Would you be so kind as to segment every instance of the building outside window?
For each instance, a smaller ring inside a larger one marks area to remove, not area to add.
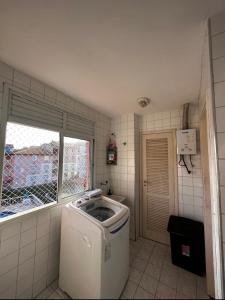
[[[90,175],[90,143],[89,141],[72,138],[68,137],[64,137],[64,148],[63,171],[63,189],[62,187],[64,197],[70,196],[75,194],[83,192],[91,188]]]
[[[58,197],[58,174],[62,171],[62,198],[83,192],[91,188],[91,172],[90,141],[67,137],[63,138],[64,153],[62,170],[59,169],[59,132],[47,130],[20,124],[8,122],[6,129],[6,135],[4,153],[2,180],[2,198],[0,210],[0,215],[6,211],[13,214],[39,206],[57,201]]]
[[[58,173],[59,134],[58,132],[51,131],[14,123],[7,122],[3,168],[1,209],[6,208],[11,211],[16,212],[23,211],[25,207],[31,208],[40,205],[52,202],[57,200],[58,186],[56,174]],[[54,173],[51,172],[54,164]],[[48,157],[48,160],[46,164],[46,157]],[[29,201],[30,205],[26,205]]]

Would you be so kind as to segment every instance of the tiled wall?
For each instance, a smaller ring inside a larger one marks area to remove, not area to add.
[[[179,210],[179,215],[194,219],[196,220],[203,221],[203,184],[201,164],[201,156],[198,150],[198,154],[193,156],[192,158],[194,166],[192,174],[188,174],[185,168],[178,166],[178,188]],[[142,131],[149,131],[171,129],[181,129],[182,112],[182,108],[175,110],[158,113],[154,113],[145,115],[141,118],[140,129]],[[199,128],[199,116],[198,103],[190,105],[190,128]]]
[[[127,203],[131,210],[131,238],[134,239],[139,233],[139,194],[140,184],[139,180],[140,150],[140,133],[144,131],[148,131],[170,129],[181,129],[182,108],[176,110],[144,115],[143,117],[132,114],[124,115],[118,118],[113,119],[111,123],[111,129],[112,133],[115,133],[118,149],[118,162],[117,166],[110,166],[110,182],[114,193],[123,195],[127,197]],[[184,168],[178,166],[178,173],[179,215],[202,221],[203,221],[203,184],[200,151],[198,154],[193,157],[194,168],[192,174],[189,175]],[[198,103],[190,105],[190,128],[199,128],[199,118]]]
[[[20,217],[11,222],[0,225],[0,298],[29,298],[34,297],[38,294],[58,276],[60,239],[61,204],[51,209],[46,209],[25,217]],[[95,171],[95,185],[100,187],[100,183],[109,179],[109,169],[105,163],[105,151],[110,128],[110,119],[98,112],[80,103],[58,91],[1,62],[0,63],[0,111],[2,107],[3,82],[6,82],[32,94],[43,97],[47,102],[95,121],[96,131],[95,154],[96,152]]]
[[[215,99],[216,121],[217,147],[218,145],[218,160],[220,179],[220,198],[221,202],[222,222],[222,228],[224,251],[225,255],[225,12],[221,14],[216,16],[211,19],[211,26],[212,58],[213,76],[213,80]]]
[[[111,132],[115,134],[118,151],[118,162],[116,166],[110,166],[110,181],[113,193],[117,194],[121,194],[127,198],[126,202],[129,207],[131,212],[130,233],[131,238],[135,239],[138,234],[138,230],[137,226],[138,222],[138,212],[139,198],[138,187],[139,173],[137,157],[138,153],[139,142],[138,121],[137,122],[138,116],[132,113],[113,119],[111,122]]]

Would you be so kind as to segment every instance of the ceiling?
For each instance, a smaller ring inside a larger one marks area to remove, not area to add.
[[[0,59],[33,76],[43,81],[82,102],[110,116],[114,116],[130,112],[143,113],[174,108],[188,101],[195,101],[199,95],[201,58],[204,30],[203,21],[209,16],[214,15],[225,8],[225,0],[74,0],[0,0]],[[144,110],[137,105],[136,99],[141,96],[146,96],[152,99],[151,105]]]

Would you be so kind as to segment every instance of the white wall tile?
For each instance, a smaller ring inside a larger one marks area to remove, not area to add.
[[[46,262],[48,259],[48,257],[49,249],[46,249],[42,251],[35,256],[35,266],[38,265],[40,265],[46,263]]]
[[[203,199],[204,195],[203,187],[196,187],[195,185],[194,190],[194,196],[198,197],[202,197]]]
[[[213,68],[214,78],[214,82],[218,82],[225,81],[225,57],[221,57],[223,58],[215,59],[213,62]]]
[[[50,238],[49,233],[43,236],[39,239],[37,239],[36,244],[36,253],[38,253],[42,251],[47,248],[48,248],[48,246]]]
[[[217,83],[214,85],[215,95],[215,103],[216,107],[218,107],[225,106],[225,82],[219,82],[221,83]]]
[[[40,264],[35,264],[34,277],[34,282],[35,282],[39,281],[42,277],[47,275],[47,263],[45,262]],[[58,264],[58,261],[57,262]]]
[[[37,220],[36,215],[29,217],[25,219],[22,221],[21,230],[23,232],[29,230],[33,228],[37,225]]]
[[[193,181],[193,186],[196,187],[203,187],[203,182],[202,178],[197,177],[197,179],[196,177]]]
[[[225,228],[225,215],[222,215],[222,228]],[[224,243],[225,241],[225,230],[222,230],[222,237]]]
[[[211,31],[212,35],[214,35],[222,32],[225,31],[225,16],[224,12],[211,18]]]
[[[21,233],[20,247],[22,248],[23,247],[26,245],[31,243],[31,242],[36,240],[36,237],[37,231],[36,227],[34,227],[30,229]]]
[[[225,117],[224,119],[225,113],[225,107],[219,107],[221,108],[216,108],[216,123],[217,129],[216,127],[217,132],[225,132]]]
[[[225,160],[223,160],[219,159],[219,166],[220,180],[220,184],[221,186],[225,186]]]
[[[50,209],[46,210],[38,214],[37,219],[37,225],[40,225],[47,222],[50,222],[50,210],[48,210]]]
[[[221,158],[225,159],[225,133],[219,133],[217,134],[218,148],[218,154],[219,158]]]
[[[33,297],[35,297],[42,291],[46,288],[47,284],[47,276],[42,277],[39,281],[38,281],[34,283],[33,288]]]
[[[47,285],[50,285],[55,279],[56,281],[59,275],[59,271],[58,268],[54,268],[56,269],[50,269],[48,270],[47,281]]]
[[[61,210],[59,206],[55,207],[54,207],[50,209],[50,216],[51,218],[59,216],[61,214]]]
[[[48,220],[48,221],[42,224],[39,224],[37,227],[37,239],[39,239],[49,233],[50,229],[50,220]]]
[[[184,217],[191,218],[193,218],[194,214],[194,206],[192,205],[188,205],[184,204],[183,207],[183,213]]]
[[[32,294],[33,286],[30,287],[21,294],[22,295],[17,295],[17,299],[32,299]]]
[[[0,243],[0,259],[14,252],[18,251],[19,248],[20,236],[18,235],[15,236],[9,239],[5,240]]]
[[[212,40],[212,52],[213,58],[216,58],[221,57],[225,55],[225,32],[220,34],[219,34],[213,37]]]
[[[192,177],[188,178],[190,177],[183,177],[182,184],[185,186],[191,186],[192,188],[193,184],[193,178]]]
[[[203,205],[203,198],[201,197],[194,197],[194,206],[201,207],[202,209]]]
[[[22,295],[28,290],[31,288],[32,288],[33,283],[34,265],[34,259],[32,258],[21,265],[19,266],[18,273],[17,291],[17,295]]]
[[[183,190],[181,191],[183,191],[183,195],[193,196],[194,191],[193,187],[185,186],[183,186]]]
[[[18,266],[18,251],[15,252],[0,259],[0,276],[8,272]]]
[[[34,259],[32,256],[32,258],[27,260],[18,267],[18,280],[20,281],[27,277],[33,277],[34,267]],[[20,292],[19,294],[21,294]]]
[[[32,259],[30,258],[34,257],[35,253],[35,243],[34,241],[20,249],[19,258],[19,264],[21,264],[25,262],[27,260]]]
[[[0,299],[15,299],[16,295],[16,284],[17,283],[13,282],[10,288],[11,289],[9,289],[6,291],[2,293],[1,292]]]
[[[13,269],[1,276],[0,277],[0,294],[9,290],[13,284],[14,283],[16,282],[17,278],[17,268],[15,268]]]
[[[9,224],[8,225],[3,227],[2,229],[1,227],[1,241],[3,241],[12,237],[16,235],[19,235],[20,231],[20,223],[16,222]]]
[[[220,191],[221,193],[221,206],[222,214],[224,214],[225,216],[225,187],[221,187]]]
[[[5,79],[0,76],[0,96],[1,100],[0,98],[0,105],[2,109],[3,97],[3,92]]]

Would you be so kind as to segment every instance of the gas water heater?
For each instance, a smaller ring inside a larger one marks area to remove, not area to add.
[[[188,129],[184,130],[178,130],[177,133],[177,154],[184,155],[193,155],[197,154],[197,147],[196,138],[197,140],[196,133],[196,129]]]

